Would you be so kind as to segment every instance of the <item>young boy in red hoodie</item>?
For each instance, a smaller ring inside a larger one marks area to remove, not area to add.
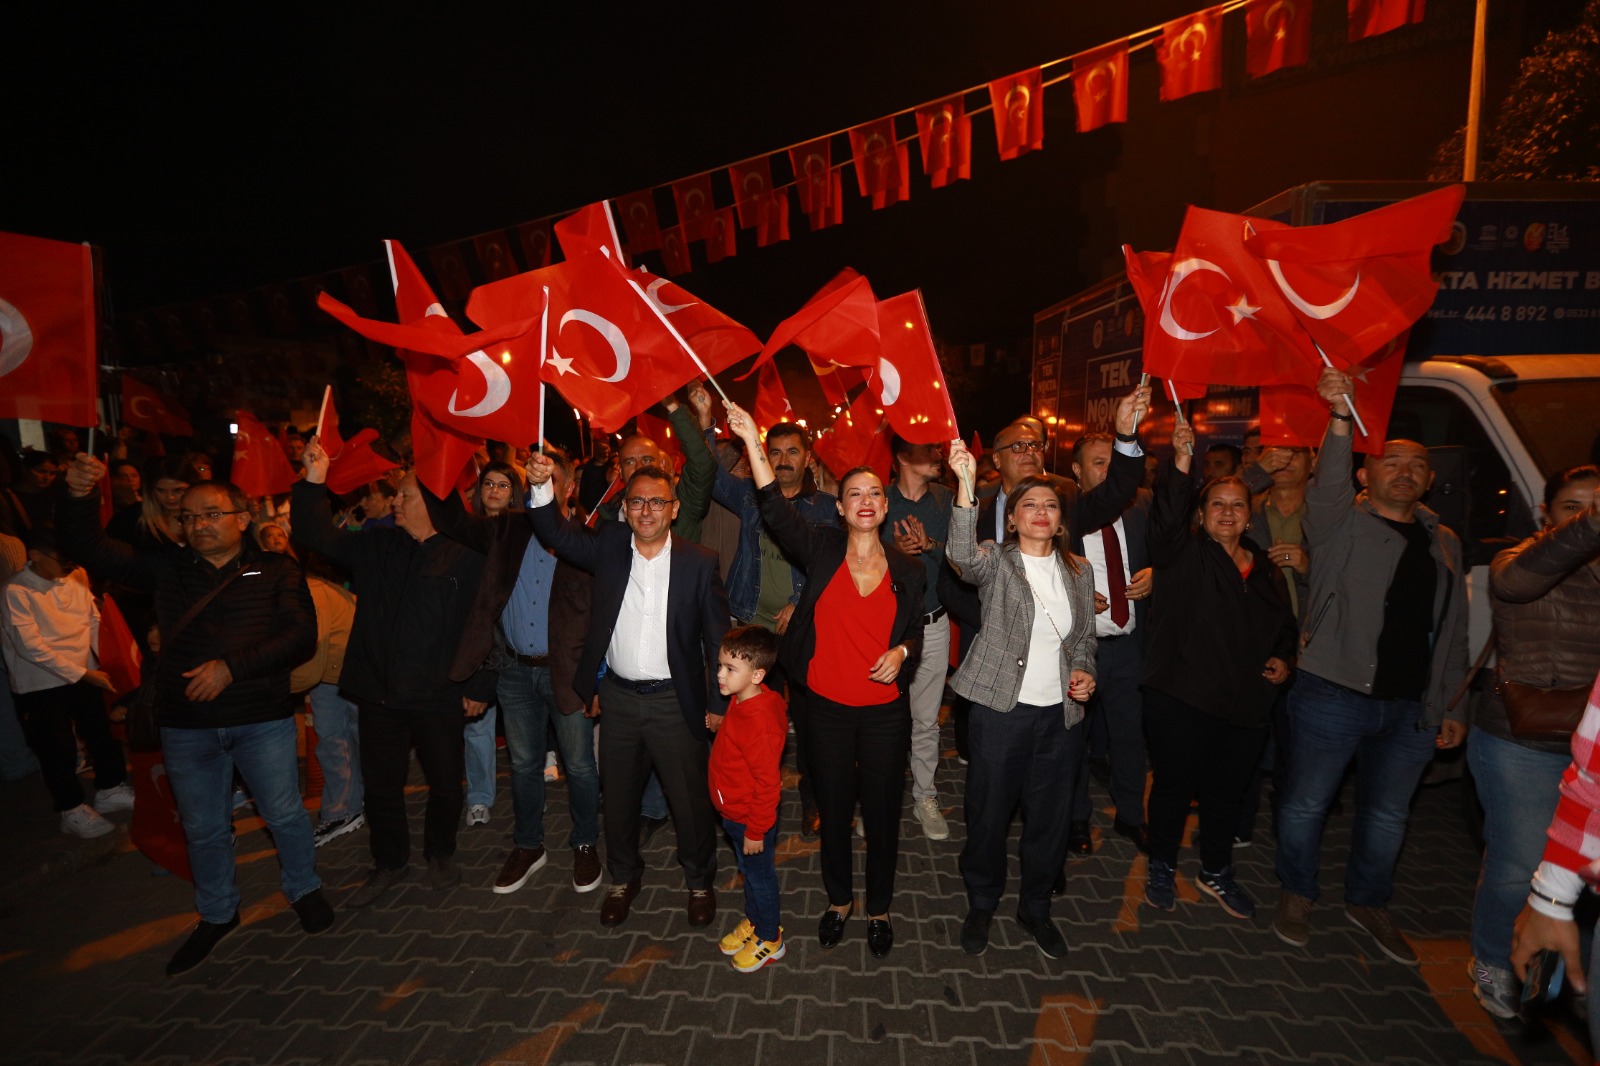
[[[738,972],[753,972],[785,955],[779,916],[779,891],[774,858],[780,790],[780,760],[788,730],[786,701],[761,683],[777,659],[778,637],[761,626],[747,625],[729,629],[720,647],[717,677],[720,692],[729,697],[728,711],[720,724],[709,760],[708,779],[711,797],[738,856],[738,867],[744,878],[745,918],[719,944]]]

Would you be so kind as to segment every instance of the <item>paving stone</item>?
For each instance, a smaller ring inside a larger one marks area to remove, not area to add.
[[[903,1062],[901,1041],[857,1041],[834,1035],[830,1040],[828,1062],[833,1066],[892,1066]]]
[[[737,998],[730,1032],[745,1033],[770,1032],[779,1037],[798,1036],[802,1001],[795,996],[773,1002],[746,998]]]
[[[181,1023],[159,1024],[118,1024],[103,1034],[86,1052],[90,1055],[107,1055],[135,1063],[146,1058],[154,1047],[181,1027]]]
[[[623,1039],[631,1030],[611,1030],[593,1031],[580,1029],[561,1041],[552,1057],[553,1061],[579,1066],[583,1064],[606,1066],[619,1062],[618,1053]]]
[[[998,1020],[992,1007],[960,1008],[939,1004],[928,1004],[927,1008],[932,1029],[932,1042],[947,1044],[961,1039],[980,1042],[992,1048],[1002,1046]]]
[[[731,1025],[737,1003],[734,997],[705,998],[697,994],[673,993],[660,996],[668,1004],[661,1031],[667,1033],[686,1031],[703,1031],[710,1035],[730,1035],[733,1031]]]
[[[863,1001],[850,1002],[834,999],[824,1002],[801,1000],[798,1032],[820,1037],[825,1034],[836,1034],[843,1039],[866,1040],[869,1029],[866,1020],[867,1003]]]
[[[634,1066],[696,1066],[690,1056],[696,1033],[692,1029],[670,1034],[646,1032],[634,1029],[626,1031],[619,1049],[618,1062]]]

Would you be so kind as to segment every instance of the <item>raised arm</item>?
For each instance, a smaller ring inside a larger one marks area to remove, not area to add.
[[[1191,426],[1179,425],[1174,428],[1172,441],[1174,453],[1160,464],[1147,527],[1147,544],[1150,563],[1157,569],[1168,567],[1178,559],[1191,542],[1190,523],[1194,510],[1197,488],[1189,475],[1192,462],[1191,446],[1195,435]]]
[[[1119,401],[1115,414],[1114,427],[1117,435],[1105,480],[1088,492],[1080,493],[1069,517],[1070,528],[1075,532],[1095,530],[1115,522],[1133,501],[1142,482],[1144,471],[1143,452],[1136,438],[1137,423],[1149,410],[1151,394],[1149,386],[1141,385]]]
[[[977,537],[978,507],[970,489],[975,483],[976,461],[964,443],[958,439],[951,442],[948,464],[957,477],[957,489],[952,509],[949,534],[946,544],[946,561],[964,581],[974,585],[984,585],[992,581],[996,570],[995,548],[992,541],[979,545]]]
[[[767,533],[801,570],[809,570],[812,560],[822,545],[813,528],[795,506],[776,485],[774,473],[762,448],[758,430],[749,414],[736,404],[728,403],[728,426],[744,443],[750,462],[757,499]]]
[[[554,501],[554,490],[550,483],[555,464],[546,455],[535,453],[527,464],[530,486],[528,518],[540,543],[555,553],[558,558],[592,574],[597,569],[600,559],[600,531],[582,524],[564,521]]]
[[[306,476],[291,488],[291,525],[296,539],[311,549],[352,569],[361,555],[360,547],[373,543],[369,534],[341,531],[334,527],[330,500],[325,485],[330,460],[314,435],[307,445],[302,457]]]
[[[99,518],[98,482],[105,474],[105,466],[86,454],[80,454],[74,460],[67,473],[67,495],[58,503],[56,519],[63,544],[69,555],[96,577],[113,581],[145,591],[153,590],[157,579],[157,567],[153,557],[107,535]]]
[[[1492,595],[1506,602],[1525,603],[1539,599],[1600,552],[1600,506],[1591,506],[1588,510],[1580,513],[1526,541],[1497,554],[1491,566],[1490,578]]]
[[[1306,493],[1306,514],[1304,520],[1306,539],[1313,545],[1326,540],[1339,525],[1348,520],[1355,494],[1351,474],[1352,445],[1351,418],[1346,398],[1354,387],[1349,377],[1332,368],[1325,368],[1317,387],[1319,396],[1330,405],[1330,419]]]
[[[669,397],[667,404],[669,421],[685,453],[684,467],[677,487],[680,509],[673,531],[687,539],[698,540],[701,524],[711,504],[715,475],[720,468],[700,428],[709,422],[710,399],[703,386],[697,382],[690,386],[688,393],[693,413]]]

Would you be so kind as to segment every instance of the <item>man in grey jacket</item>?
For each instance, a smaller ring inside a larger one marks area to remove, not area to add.
[[[1413,793],[1436,748],[1456,748],[1467,733],[1459,712],[1447,712],[1446,705],[1467,671],[1467,610],[1460,540],[1420,500],[1433,482],[1427,449],[1414,441],[1388,440],[1381,455],[1368,455],[1358,475],[1365,492],[1356,497],[1349,480],[1353,422],[1347,399],[1354,387],[1348,376],[1329,367],[1318,382],[1318,393],[1331,406],[1331,419],[1307,497],[1304,527],[1312,558],[1309,601],[1304,607],[1297,677],[1289,697],[1291,765],[1280,813],[1276,870],[1282,889],[1273,928],[1281,940],[1298,947],[1308,942],[1308,914],[1318,894],[1318,860],[1325,817],[1351,761],[1359,759],[1354,834],[1345,887],[1346,916],[1373,936],[1385,955],[1413,967],[1419,961],[1387,911]]]

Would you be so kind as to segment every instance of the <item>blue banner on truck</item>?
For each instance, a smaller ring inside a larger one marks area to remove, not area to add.
[[[1409,351],[1454,355],[1563,354],[1595,352],[1600,326],[1600,202],[1577,200],[1467,200],[1463,204],[1450,240],[1434,252],[1433,267],[1441,286],[1432,308],[1414,330]],[[1392,202],[1326,200],[1313,205],[1311,224],[1339,221]]]

